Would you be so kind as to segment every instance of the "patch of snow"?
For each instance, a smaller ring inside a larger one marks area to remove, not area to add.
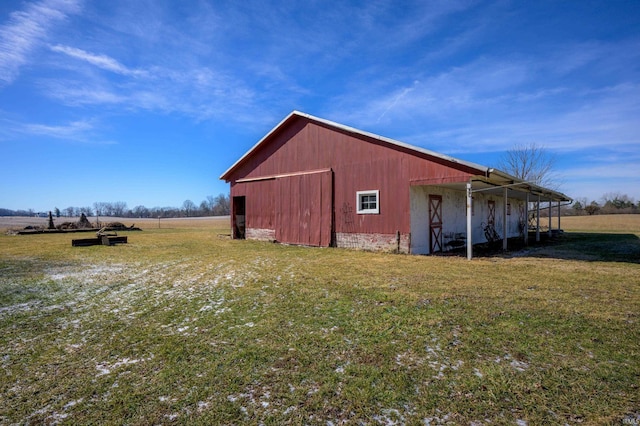
[[[510,364],[515,370],[522,372],[526,370],[529,366],[527,363],[515,360],[512,360]]]
[[[63,408],[65,410],[83,402],[83,398],[81,398],[77,400],[73,400],[64,405]]]
[[[52,419],[54,420],[53,424],[57,424],[60,421],[65,419],[70,415],[67,413],[60,413],[54,412],[49,416],[48,415],[47,419]]]
[[[106,375],[111,373],[111,369],[110,369],[105,366],[101,365],[97,365],[96,368],[99,372],[98,376]]]
[[[443,425],[448,423],[451,416],[450,412],[441,417],[435,416],[423,419],[423,423],[425,426],[438,425]]]
[[[42,302],[36,301],[34,302],[28,302],[4,307],[0,307],[0,314],[4,314],[7,313],[11,315],[19,312],[28,311],[33,309]]]
[[[135,359],[125,358],[120,361],[118,361],[110,365],[108,363],[98,364],[97,363],[96,368],[99,372],[96,376],[101,376],[109,374],[114,370],[124,365],[129,365],[136,364],[147,360],[149,359]]]
[[[405,425],[405,417],[401,414],[399,410],[395,409],[384,409],[380,415],[374,415],[373,418],[377,423],[388,426],[401,425]]]

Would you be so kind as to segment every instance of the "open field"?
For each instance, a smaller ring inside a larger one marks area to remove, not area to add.
[[[212,228],[210,227],[219,228],[230,227],[229,216],[219,216],[217,217],[196,217],[174,218],[131,218],[109,217],[102,217],[98,219],[101,223],[116,222],[120,222],[128,226],[135,225],[143,229],[182,228],[196,228],[201,227]],[[0,216],[0,232],[9,229],[21,229],[27,226],[37,226],[46,228],[48,224],[48,218],[16,216]],[[54,224],[57,225],[67,222],[77,222],[79,217],[64,217],[54,218]],[[96,223],[97,217],[88,217],[89,221],[93,224]]]
[[[299,247],[228,239],[228,218],[170,222],[119,220],[142,227],[145,231],[120,233],[129,236],[129,244],[115,246],[71,247],[71,235],[59,234],[0,237],[0,424],[407,424],[526,425],[553,424],[640,424],[640,215],[624,216],[562,218],[563,229],[570,232],[547,246],[533,246],[521,252],[469,260],[448,256],[427,257]]]
[[[577,216],[561,217],[561,224],[564,229],[572,231],[601,232],[637,232],[640,228],[640,217],[637,215],[607,215],[585,216]],[[557,223],[555,218],[553,224]]]

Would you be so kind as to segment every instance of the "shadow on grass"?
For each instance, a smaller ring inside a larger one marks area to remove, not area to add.
[[[493,244],[478,244],[473,246],[473,257],[477,258],[498,257],[508,258],[519,257],[531,257],[555,259],[578,260],[597,262],[611,262],[640,263],[640,238],[634,234],[623,234],[592,232],[564,232],[564,233],[550,237],[545,233],[540,236],[540,242],[536,242],[534,234],[529,237],[529,245],[525,246],[521,238],[510,238],[507,245],[508,249],[505,253],[502,249],[502,240],[498,241]],[[445,256],[466,256],[466,248],[463,247],[441,254]]]
[[[640,264],[640,239],[636,234],[622,233],[566,232],[549,238],[546,233],[541,236],[541,242],[535,242],[535,236],[529,238],[529,245],[525,246],[521,239],[509,239],[507,252],[502,251],[502,240],[492,245],[484,244],[474,245],[473,250],[474,257],[503,257],[507,258],[520,257],[550,258],[572,260],[619,262]],[[454,254],[466,257],[466,250],[456,250]]]

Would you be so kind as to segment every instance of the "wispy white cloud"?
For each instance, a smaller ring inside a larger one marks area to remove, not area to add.
[[[106,139],[100,135],[101,130],[96,125],[96,120],[90,119],[79,120],[58,124],[48,124],[16,121],[15,119],[2,118],[3,127],[11,133],[13,139],[18,135],[30,138],[39,137],[56,139],[67,142],[96,145],[115,144],[116,142]]]
[[[394,1],[385,2],[387,10],[378,10],[378,14],[373,18],[373,24],[370,29],[375,31],[380,29],[380,24],[387,24],[383,31],[378,32],[381,36],[377,43],[391,49],[404,48],[412,43],[419,42],[426,36],[440,30],[451,23],[447,18],[472,8],[479,2],[475,0],[447,0],[443,1],[417,2],[407,8],[412,13],[403,15],[403,19],[396,22],[385,22],[384,15],[394,15],[390,12],[400,6]]]
[[[385,108],[376,121],[379,122],[386,114],[390,110],[408,94],[415,89],[415,86],[420,82],[415,81],[413,87],[409,87],[401,89],[397,95],[393,98],[386,108]]]
[[[415,80],[408,91],[407,86],[390,89],[378,83],[379,87],[373,86],[367,82],[344,97],[340,103],[342,110],[337,115],[343,115],[361,125],[375,125],[383,116],[388,124],[402,122],[410,118],[418,118],[423,123],[441,118],[450,120],[478,109],[485,109],[489,106],[502,105],[516,97],[519,88],[532,78],[533,69],[528,62],[518,61],[490,60],[486,58],[481,58],[462,66],[457,66],[433,75],[427,74],[420,70],[414,70],[411,76]],[[397,102],[398,96],[402,94],[402,102]]]
[[[62,53],[69,56],[89,63],[99,68],[119,74],[127,76],[144,76],[148,73],[145,70],[131,69],[118,62],[118,61],[106,55],[100,55],[91,53],[78,48],[76,48],[69,46],[55,45],[50,47],[52,51]]]
[[[12,83],[19,74],[21,68],[30,61],[32,52],[45,42],[49,31],[57,24],[65,19],[68,15],[76,13],[80,10],[80,0],[44,0],[37,3],[27,4],[23,10],[11,13],[8,21],[0,26],[0,85],[6,85]]]
[[[129,111],[137,110],[181,113],[198,119],[221,118],[245,122],[274,120],[274,109],[287,111],[305,104],[304,98],[325,98],[329,95],[315,82],[305,81],[305,76],[315,74],[319,66],[328,70],[352,60],[353,55],[370,55],[373,62],[379,54],[392,54],[398,46],[414,42],[444,24],[439,19],[469,7],[472,1],[447,1],[413,5],[420,10],[414,14],[401,14],[400,18],[388,19],[389,11],[398,8],[393,1],[381,0],[359,6],[339,5],[330,9],[323,5],[307,5],[303,14],[296,9],[257,1],[246,5],[197,3],[181,11],[181,20],[172,19],[170,10],[162,5],[143,3],[132,6],[127,2],[115,2],[107,15],[98,14],[92,8],[84,14],[86,37],[47,44],[50,52],[58,55],[47,63],[63,71],[60,81],[48,76],[40,80],[39,85],[49,97],[70,106],[103,105]],[[381,121],[405,100],[405,93],[392,99],[382,99],[377,116]],[[73,61],[60,61],[60,54],[92,67],[77,67]],[[126,38],[124,45],[120,38],[105,38],[101,31]],[[46,39],[44,34],[36,38],[42,44]],[[114,79],[109,74],[116,74],[120,78]],[[148,46],[163,46],[159,50]],[[94,19],[99,25],[90,25]]]
[[[50,79],[39,82],[47,96],[69,106],[100,105],[116,105],[126,103],[128,98],[112,91],[110,87],[104,87],[99,84],[89,84],[72,80],[57,80]]]
[[[419,145],[453,154],[468,152],[471,146],[475,152],[505,151],[516,143],[538,142],[547,145],[553,150],[567,152],[614,144],[619,147],[640,145],[640,87],[632,70],[638,53],[602,43],[578,43],[569,48],[565,45],[543,57],[520,55],[516,58],[500,58],[485,56],[431,75],[417,69],[408,77],[420,81],[412,86],[389,82],[361,85],[332,105],[329,116],[343,118],[349,124]],[[597,76],[598,85],[589,80],[571,78],[574,73],[591,74],[603,68],[607,68],[608,76]],[[402,134],[384,134],[386,128],[402,130]],[[633,40],[623,44],[627,47],[638,44]]]
[[[76,137],[80,134],[83,134],[94,128],[88,121],[76,121],[65,125],[55,125],[33,124],[26,124],[23,126],[23,130],[28,133],[34,135],[44,135],[59,138],[65,138]]]
[[[40,85],[47,96],[66,105],[79,107],[98,106],[116,113],[123,111],[132,112],[177,113],[199,120],[232,116],[239,121],[261,120],[256,115],[256,99],[259,95],[243,81],[232,76],[206,67],[194,69],[171,69],[155,66],[133,78],[124,82],[115,82],[111,80],[89,76],[81,81],[74,79],[42,79]]]

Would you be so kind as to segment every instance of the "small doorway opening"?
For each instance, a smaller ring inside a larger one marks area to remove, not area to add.
[[[245,196],[233,196],[233,239],[245,239],[245,211],[246,201]]]

